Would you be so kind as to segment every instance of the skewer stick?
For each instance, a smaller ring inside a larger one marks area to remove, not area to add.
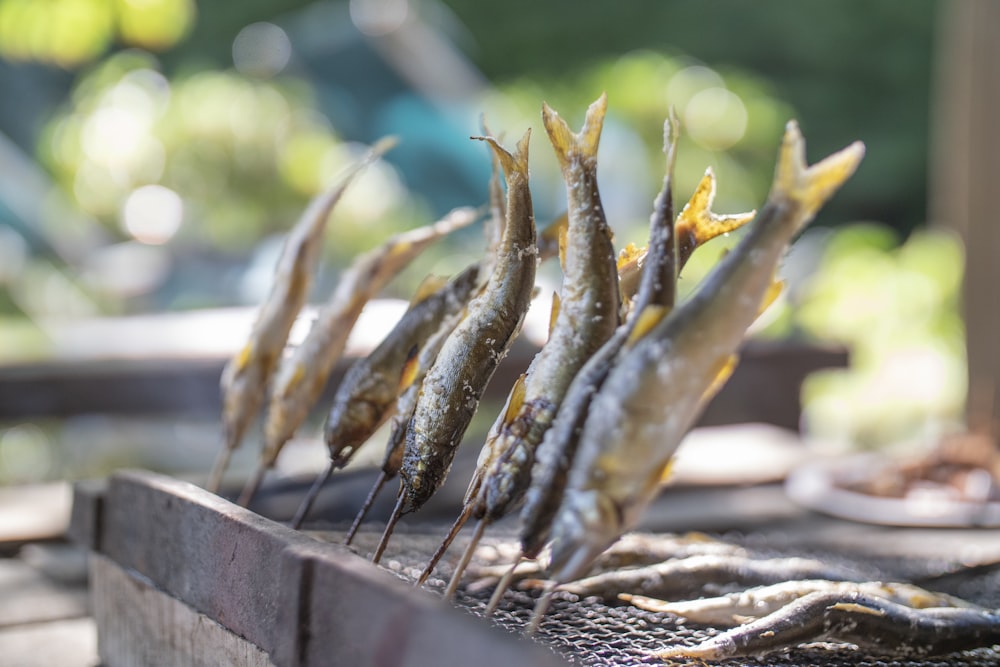
[[[524,560],[524,556],[520,554],[506,573],[501,577],[489,601],[484,614],[484,618],[490,618],[497,608],[503,596],[509,588],[513,580],[517,566]]]
[[[335,468],[334,462],[330,460],[325,468],[315,479],[306,496],[304,497],[290,523],[292,529],[299,530],[305,519],[312,507],[320,491],[330,478]]]
[[[423,584],[433,571],[440,560],[447,551],[455,538],[470,517],[474,506],[473,503],[468,503],[453,524],[447,535],[430,559],[418,579],[415,585],[419,587]]]
[[[485,519],[480,519],[477,524],[470,542],[464,552],[452,575],[444,595],[444,599],[451,599],[454,595],[461,581],[462,575],[467,567],[488,523]]]
[[[379,474],[375,482],[348,531],[345,537],[344,544],[349,546],[354,538],[361,524],[367,515],[384,485],[389,478],[389,474],[382,470]]]
[[[252,476],[248,480],[241,493],[236,503],[243,507],[248,507],[254,496],[258,490],[270,466],[267,461],[260,461]]]
[[[387,546],[389,540],[395,527],[402,515],[406,497],[401,488],[397,502],[384,530],[384,531],[372,559],[372,564],[378,564]]]
[[[559,583],[554,583],[546,589],[536,605],[525,631],[526,636],[533,636],[537,631],[545,614],[546,614],[551,604],[552,597]]]
[[[218,454],[214,463],[206,486],[206,490],[212,493],[218,493],[221,486],[223,476],[229,464],[234,449],[227,446],[222,448]]]

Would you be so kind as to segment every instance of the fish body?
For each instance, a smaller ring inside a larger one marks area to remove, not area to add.
[[[401,390],[400,379],[407,361],[439,328],[446,319],[464,308],[477,285],[479,270],[478,264],[474,264],[437,290],[413,303],[383,341],[366,357],[355,362],[345,375],[333,400],[324,428],[324,438],[335,467],[342,467],[349,461],[359,447],[392,415]]]
[[[322,391],[334,365],[341,356],[352,328],[365,305],[394,277],[430,244],[451,232],[471,224],[478,216],[474,209],[460,208],[436,223],[395,235],[381,246],[358,257],[342,275],[333,295],[319,313],[316,321],[303,341],[279,370],[272,390],[265,431],[265,448],[261,458],[268,466],[272,465],[282,447],[303,422]]]
[[[935,607],[948,607],[981,608],[953,596],[929,591],[911,584],[890,582],[864,582],[834,581],[823,579],[794,579],[718,597],[673,602],[636,595],[618,595],[622,599],[640,608],[657,612],[669,612],[700,624],[726,627],[741,624],[776,612],[786,605],[812,593],[831,593],[841,595],[859,593],[885,599],[915,609]]]
[[[856,645],[861,653],[915,659],[992,646],[1000,642],[1000,614],[993,611],[964,607],[936,607],[916,609],[879,597],[859,592],[813,592],[764,617],[714,636],[698,645],[672,647],[656,654],[662,660],[685,658],[715,661],[734,657],[766,655],[806,643],[829,641],[847,642]]]
[[[676,448],[697,417],[720,373],[731,367],[734,354],[771,289],[776,268],[789,243],[831,194],[853,173],[864,152],[859,142],[807,169],[805,163],[803,141],[796,124],[790,122],[783,141],[774,183],[766,203],[736,248],[722,260],[694,294],[627,348],[609,372],[607,378],[593,399],[582,431],[567,489],[552,526],[552,571],[556,582],[572,581],[586,572],[595,558],[624,532],[634,526],[656,493]]]
[[[441,485],[450,469],[458,446],[479,404],[482,393],[519,331],[532,297],[538,255],[535,226],[528,181],[528,131],[519,143],[515,154],[509,153],[493,140],[487,138],[503,166],[507,183],[506,220],[494,269],[482,291],[470,302],[464,318],[447,339],[420,388],[413,417],[408,426],[403,460],[400,511],[409,512],[420,508]]]
[[[223,369],[220,383],[223,407],[224,448],[212,472],[208,486],[209,490],[217,490],[232,451],[237,449],[249,425],[263,404],[267,386],[275,370],[293,324],[307,297],[320,255],[322,237],[332,210],[354,178],[367,166],[377,159],[394,145],[395,140],[385,140],[375,146],[365,158],[356,164],[331,188],[313,199],[287,237],[276,266],[274,283],[255,321],[248,342]]]
[[[624,310],[632,314],[587,362],[574,378],[566,393],[552,426],[547,432],[537,452],[537,462],[532,473],[535,481],[526,493],[526,502],[521,514],[521,540],[524,557],[535,558],[549,539],[551,524],[560,504],[581,432],[589,411],[591,399],[601,386],[636,328],[646,329],[654,319],[668,312],[675,304],[677,275],[697,248],[716,237],[740,227],[753,217],[753,213],[719,215],[711,211],[715,193],[715,178],[711,168],[707,171],[692,196],[675,220],[673,200],[673,170],[678,137],[676,116],[672,112],[664,126],[664,149],[667,165],[662,187],[655,200],[650,222],[649,241],[645,249],[629,247],[619,255],[618,266]]]
[[[500,416],[484,446],[469,495],[476,494],[474,516],[492,521],[501,517],[520,502],[529,483],[535,450],[549,427],[574,376],[587,360],[614,332],[618,324],[618,283],[613,236],[605,215],[597,185],[597,151],[607,104],[607,97],[603,95],[588,109],[583,129],[575,134],[547,104],[543,108],[543,122],[560,163],[567,190],[568,220],[562,257],[564,276],[556,315],[548,340],[532,361],[525,376],[521,395]]]

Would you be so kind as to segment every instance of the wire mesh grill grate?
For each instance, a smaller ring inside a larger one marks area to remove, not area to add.
[[[718,633],[717,629],[687,622],[671,614],[645,611],[623,603],[614,606],[594,597],[581,598],[568,592],[557,592],[535,638],[524,638],[523,632],[541,592],[538,588],[514,588],[507,592],[490,622],[509,631],[520,641],[535,641],[552,649],[570,664],[592,667],[614,667],[666,664],[652,654],[673,645],[694,645]],[[890,557],[860,558],[845,554],[752,550],[761,557],[808,556],[854,568],[876,580],[895,581],[933,579],[930,589],[952,594],[988,607],[1000,608],[1000,567],[966,570],[958,563]],[[749,665],[815,667],[1000,667],[1000,646],[930,659],[891,659],[868,655],[843,644],[815,643],[760,659],[738,658],[717,663],[724,666]],[[383,567],[404,580],[414,582],[445,531],[418,532],[402,529],[393,537],[382,561]],[[474,567],[469,571],[453,602],[473,615],[482,616],[493,590],[493,579],[478,577]],[[511,563],[516,553],[516,541],[509,535],[483,539],[473,562],[490,564]],[[459,555],[468,543],[460,536],[424,587],[441,595]],[[372,555],[382,526],[372,526],[370,530],[362,530],[355,539],[354,548],[363,557]],[[316,533],[319,538],[339,542],[340,532]],[[670,666],[703,665],[699,660],[673,660]],[[740,587],[705,589],[708,596],[733,591]]]

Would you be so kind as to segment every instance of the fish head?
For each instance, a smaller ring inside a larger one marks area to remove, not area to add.
[[[575,580],[586,574],[598,556],[617,540],[624,530],[622,513],[610,497],[595,490],[568,492],[553,522],[549,570],[552,578],[561,583]]]
[[[340,468],[347,464],[360,446],[366,442],[383,418],[385,410],[367,400],[355,400],[344,406],[335,406],[324,425],[324,439],[327,445],[331,459],[335,468]]]

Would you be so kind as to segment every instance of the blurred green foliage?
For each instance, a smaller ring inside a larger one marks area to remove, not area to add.
[[[911,441],[938,430],[961,423],[967,387],[964,330],[959,308],[964,258],[959,238],[939,230],[915,232],[901,245],[895,233],[883,226],[869,224],[846,227],[829,236],[816,271],[795,295],[793,314],[795,325],[815,339],[847,345],[851,351],[851,369],[818,372],[806,380],[803,396],[807,425],[812,434],[831,441],[870,447]]]
[[[503,85],[512,80],[537,77],[543,80],[573,79],[599,63],[640,48],[704,63],[722,73],[751,72],[794,111],[809,142],[810,156],[826,155],[855,139],[866,141],[868,155],[858,174],[821,213],[816,223],[832,225],[854,220],[880,220],[905,233],[925,223],[928,134],[934,32],[939,16],[939,0],[845,0],[838,2],[787,0],[744,2],[729,0],[633,0],[625,5],[611,5],[600,0],[560,0],[542,3],[526,0],[485,3],[474,0],[446,0],[468,31],[465,49],[490,80]],[[635,94],[659,95],[649,84],[638,80]],[[612,97],[612,109],[620,102]]]
[[[29,60],[50,63],[67,68],[73,68],[89,62],[104,53],[116,41],[124,45],[159,50],[174,46],[192,27],[196,14],[195,3],[190,0],[3,0],[0,4],[0,57],[16,60]]]

